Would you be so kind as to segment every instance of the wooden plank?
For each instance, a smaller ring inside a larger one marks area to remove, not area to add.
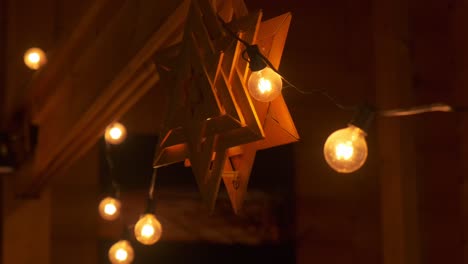
[[[7,37],[7,0],[0,0],[0,51],[6,51],[7,43],[6,41]],[[5,107],[6,103],[6,96],[5,98],[6,89],[2,88],[4,89],[0,89],[0,105],[3,105],[0,108],[0,130],[4,130],[6,126],[6,122],[7,116]],[[0,86],[5,88],[6,84],[6,76],[7,78],[6,69],[6,52],[0,52]],[[1,249],[1,244],[0,247]]]
[[[230,157],[230,163],[226,162],[225,166],[227,167],[223,175],[223,181],[227,190],[233,209],[236,214],[240,214],[243,208],[244,203],[251,172],[255,159],[256,153],[256,149],[251,149],[255,146],[252,144],[248,144],[241,147],[241,154]]]

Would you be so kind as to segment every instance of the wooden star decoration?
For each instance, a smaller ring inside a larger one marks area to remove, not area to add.
[[[299,137],[282,96],[269,103],[257,102],[251,98],[245,85],[249,74],[248,63],[242,59],[243,46],[228,36],[218,21],[217,14],[227,21],[232,21],[228,25],[234,32],[241,32],[240,36],[248,42],[258,44],[265,56],[269,58],[275,67],[279,66],[280,60],[291,18],[290,13],[261,23],[262,12],[247,14],[245,4],[241,0],[223,1],[193,0],[188,15],[181,47],[176,65],[165,80],[170,96],[169,108],[156,150],[154,166],[158,167],[185,160],[191,166],[203,199],[211,210],[214,206],[222,177],[225,184],[235,212],[239,212],[246,194],[248,182],[257,150],[272,147],[297,141]]]

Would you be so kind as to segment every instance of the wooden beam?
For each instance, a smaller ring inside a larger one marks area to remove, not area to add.
[[[0,0],[0,105],[2,106],[0,109],[0,130],[3,130],[5,127],[5,110],[4,105],[5,107],[6,77],[6,52],[7,54],[6,48],[7,26],[6,28],[7,22],[7,0]]]
[[[403,120],[387,118],[377,120],[378,139],[380,160],[381,198],[381,205],[383,260],[383,264],[417,264],[422,263],[421,254],[421,244],[419,232],[418,207],[418,188],[417,175],[414,164],[415,158],[414,134],[411,123]],[[412,82],[411,56],[409,50],[409,18],[407,1],[401,0],[397,1],[391,0],[376,0],[374,8],[375,27],[374,32],[376,64],[375,78],[376,82],[376,99],[379,109],[386,109],[408,104],[411,98]]]

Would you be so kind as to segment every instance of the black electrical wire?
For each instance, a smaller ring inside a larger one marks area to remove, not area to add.
[[[118,197],[120,193],[120,187],[116,180],[114,176],[114,163],[111,156],[111,146],[105,139],[105,157],[107,162],[108,170],[108,176],[111,183],[112,189],[112,195]]]
[[[378,111],[379,115],[387,117],[406,116],[414,115],[432,112],[455,112],[455,109],[451,106],[444,103],[432,103],[434,104],[415,106],[407,108],[403,108],[387,110]]]
[[[468,108],[460,107],[453,107],[444,103],[434,103],[432,104],[416,106],[407,108],[403,108],[384,110],[376,110],[376,114],[386,117],[392,117],[409,116],[432,112],[468,112]],[[280,76],[287,85],[285,88],[289,87],[293,88],[298,92],[302,94],[319,94],[325,97],[337,107],[340,109],[347,111],[356,111],[360,108],[356,105],[345,105],[341,103],[325,89],[317,89],[303,90],[293,84],[281,75],[280,73],[269,60],[257,49],[256,55],[269,67]],[[241,55],[242,59],[250,63],[252,61],[248,57],[248,49],[254,46],[241,38],[229,28],[227,24],[219,15],[218,17],[224,29],[235,39],[243,44],[246,48]]]
[[[146,206],[145,213],[150,214],[151,214],[155,211],[156,205],[156,200],[154,197],[155,187],[157,175],[157,169],[155,168],[153,168],[153,172],[151,178],[151,180],[148,192],[147,204]]]
[[[302,94],[319,94],[325,97],[330,101],[337,107],[343,110],[348,111],[355,111],[357,108],[357,106],[350,106],[344,105],[338,102],[336,98],[329,94],[329,92],[324,89],[312,89],[307,91],[299,88],[293,84],[288,80],[282,76],[276,67],[272,64],[270,60],[260,52],[256,53],[268,66],[270,68],[279,75],[280,75],[282,79],[289,87],[293,88],[297,91]],[[250,59],[247,56],[247,48],[254,46],[241,38],[227,26],[227,23],[220,17],[218,17],[224,29],[234,38],[243,44],[246,48],[242,53],[242,59],[250,63]]]
[[[155,167],[153,170],[153,174],[152,174],[150,186],[148,194],[150,200],[153,200],[154,198],[155,185],[157,174],[157,170]]]

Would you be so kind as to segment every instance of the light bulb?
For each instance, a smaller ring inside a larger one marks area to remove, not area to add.
[[[126,240],[121,240],[116,243],[109,249],[108,256],[111,263],[116,264],[129,264],[133,262],[134,256],[134,251],[130,243]]]
[[[110,221],[117,219],[119,217],[120,213],[121,204],[119,200],[112,197],[107,197],[102,200],[101,201],[98,207],[100,216],[104,219]]]
[[[33,70],[37,70],[47,62],[47,60],[45,52],[38,48],[30,48],[25,52],[24,57],[24,62],[27,67]]]
[[[327,162],[335,171],[342,173],[350,173],[359,169],[365,162],[368,153],[367,144],[365,140],[366,132],[355,126],[351,125],[346,128],[338,130],[331,134],[327,139],[324,146],[324,155]]]
[[[282,81],[281,76],[274,71],[270,68],[267,67],[259,71],[252,72],[249,78],[248,83],[248,87],[250,95],[255,99],[262,102],[269,102],[273,100],[278,97],[281,93],[282,85]]]
[[[115,122],[110,125],[106,128],[105,135],[105,139],[107,143],[114,144],[118,144],[122,143],[125,139],[127,134],[126,129],[121,123]]]
[[[151,245],[155,243],[160,239],[162,232],[162,227],[159,221],[154,214],[144,214],[139,220],[134,227],[134,231],[136,239],[141,243],[145,245]]]

